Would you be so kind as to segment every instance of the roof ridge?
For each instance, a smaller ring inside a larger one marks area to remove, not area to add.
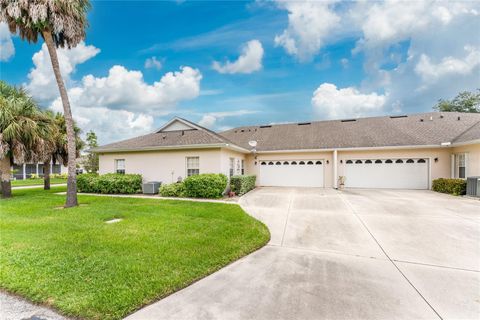
[[[465,114],[464,112],[452,111],[427,111],[429,112],[411,113],[398,114],[396,115],[392,114],[377,116],[356,117],[344,118],[333,119],[315,120],[309,120],[292,122],[280,123],[274,124],[276,123],[264,124],[250,125],[235,127],[221,132],[220,134],[228,131],[237,130],[241,128],[253,127],[268,126],[273,126],[294,125],[300,123],[307,122],[314,123],[329,122],[333,122],[345,120],[350,119],[360,120],[385,118],[394,117],[400,115],[405,115],[409,117],[412,116],[424,116],[432,114]]]
[[[451,142],[455,142],[457,140],[463,135],[479,124],[480,124],[480,120],[478,121],[464,131],[455,137],[453,138]]]
[[[228,139],[220,134],[213,131],[200,125],[186,119],[179,117],[178,118],[180,119],[196,126],[202,129],[207,133],[213,137],[217,139],[222,142],[231,144],[241,148],[243,148],[229,139]]]

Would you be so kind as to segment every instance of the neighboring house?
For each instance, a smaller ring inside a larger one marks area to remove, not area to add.
[[[430,112],[422,114],[308,122],[287,124],[239,127],[220,133],[216,133],[184,119],[174,118],[154,133],[98,147],[91,150],[99,154],[100,174],[113,172],[142,174],[145,181],[154,180],[171,183],[190,175],[202,173],[223,173],[229,176],[241,174],[257,174],[257,186],[286,186],[337,187],[339,176],[345,176],[346,187],[381,188],[430,189],[432,179],[443,177],[464,178],[480,174],[480,114]]]
[[[26,163],[21,165],[12,165],[11,169],[13,173],[12,175],[14,179],[19,180],[27,179],[31,178],[32,174],[34,174],[43,177],[44,171],[44,163]],[[68,168],[62,165],[58,164],[54,164],[50,163],[50,172],[53,174],[60,174],[67,173]]]

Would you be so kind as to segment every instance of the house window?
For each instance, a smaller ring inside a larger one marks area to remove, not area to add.
[[[187,177],[194,175],[198,175],[200,173],[199,170],[199,157],[187,157],[186,160],[187,173]]]
[[[455,154],[455,178],[465,179],[466,177],[466,157],[465,153],[461,153],[463,154]]]
[[[115,172],[119,174],[125,174],[125,159],[116,159],[115,162]]]
[[[229,158],[229,177],[232,177],[234,174],[234,165],[235,159],[233,158]]]
[[[245,173],[245,162],[242,158],[241,163],[241,175],[244,175]]]

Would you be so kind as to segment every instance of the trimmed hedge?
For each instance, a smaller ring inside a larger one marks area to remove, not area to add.
[[[80,192],[110,194],[132,194],[141,192],[142,182],[142,176],[138,174],[119,174],[114,173],[110,174],[101,175],[91,174],[83,174],[77,176],[77,187]]]
[[[185,186],[183,182],[179,182],[181,183],[175,183],[163,185],[161,185],[159,192],[161,196],[168,197],[184,197],[185,195]]]
[[[232,191],[233,191],[238,195],[242,195],[254,189],[255,188],[256,176],[254,175],[239,175],[235,176],[230,177],[230,183]]]
[[[450,194],[458,196],[459,195],[465,195],[466,193],[466,186],[467,184],[465,180],[461,179],[455,179],[439,178],[432,181],[432,190],[438,192]]]
[[[200,198],[221,198],[226,188],[228,180],[226,176],[222,174],[200,174],[188,177],[184,180],[185,190],[185,194],[187,197]]]

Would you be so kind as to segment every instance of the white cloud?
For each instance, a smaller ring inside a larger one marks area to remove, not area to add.
[[[47,48],[45,44],[43,44],[41,50],[35,53],[32,58],[34,66],[28,75],[30,82],[25,85],[26,88],[33,97],[41,102],[47,102],[59,96],[58,86],[56,82]],[[72,49],[58,49],[57,52],[60,68],[63,78],[67,86],[72,84],[71,76],[75,71],[77,65],[85,62],[98,54],[101,50],[91,45],[86,45],[82,42]]]
[[[224,119],[224,118],[231,117],[236,117],[244,115],[253,114],[258,113],[258,111],[252,110],[238,110],[234,111],[214,112],[213,112],[205,114],[203,116],[199,122],[199,125],[203,126],[207,128],[213,128],[216,126],[217,122]]]
[[[442,58],[439,63],[433,63],[430,58],[430,57],[424,54],[421,55],[419,61],[416,65],[414,71],[421,77],[423,81],[428,83],[435,82],[440,78],[454,74],[465,75],[471,74],[480,64],[480,49],[469,46],[465,46],[465,50],[468,54],[462,59],[449,56]]]
[[[77,47],[70,49],[61,49],[57,50],[61,70],[65,80],[74,117],[84,132],[91,130],[96,131],[102,143],[142,134],[152,130],[155,115],[165,114],[172,111],[179,102],[196,98],[200,93],[200,83],[202,76],[199,70],[187,66],[181,67],[179,71],[165,73],[159,80],[151,84],[144,81],[142,72],[128,69],[120,65],[112,66],[106,76],[100,77],[90,74],[86,75],[79,81],[75,81],[73,77],[77,66],[98,54],[99,50],[93,46],[80,43]],[[25,86],[36,100],[56,111],[63,111],[61,101],[46,47],[43,45],[41,50],[33,55],[34,68],[30,72],[28,76],[30,80]]]
[[[381,113],[386,101],[386,96],[374,92],[367,94],[362,93],[358,90],[352,87],[338,89],[334,84],[324,83],[315,90],[312,99],[312,105],[317,113],[329,119],[334,119],[352,117],[358,117]]]
[[[78,106],[77,103],[82,96],[82,91],[74,88],[69,91],[69,97],[72,102],[72,112],[75,120],[84,133],[90,130],[94,130],[99,138],[99,143],[106,143],[137,136],[148,133],[153,131],[153,127],[154,119],[151,115],[147,115],[143,113],[136,113],[125,110],[114,110],[102,107],[86,107]],[[55,111],[63,112],[61,101],[57,98],[49,108]]]
[[[277,1],[280,8],[288,11],[288,19],[289,23],[288,27],[282,34],[275,37],[275,45],[284,47],[288,54],[297,56],[302,61],[308,61],[320,50],[325,43],[326,39],[331,35],[332,30],[339,27],[340,18],[335,12],[333,8],[334,1],[307,1],[297,2]]]
[[[146,69],[150,69],[155,68],[153,69],[160,70],[162,67],[162,62],[158,60],[157,59],[154,55],[153,57],[149,58],[147,58],[144,64],[144,66]]]
[[[215,124],[217,120],[217,118],[211,115],[204,115],[199,122],[199,125],[208,128],[212,128]]]
[[[233,62],[227,61],[223,65],[217,61],[213,61],[212,68],[220,73],[227,73],[231,74],[240,73],[251,73],[260,70],[262,67],[262,59],[264,54],[264,50],[260,41],[256,40],[251,40],[244,45],[242,49],[242,53],[237,60]]]
[[[77,87],[82,93],[82,97],[77,101],[78,105],[88,107],[104,107],[112,109],[124,109],[132,111],[140,111],[153,114],[161,114],[170,110],[179,102],[196,98],[200,92],[200,81],[202,77],[201,73],[197,70],[187,66],[181,67],[180,71],[166,73],[160,80],[150,85],[144,81],[142,71],[127,70],[124,66],[117,65],[112,67],[106,77],[97,77],[90,75],[83,77],[81,85]]]
[[[13,57],[15,53],[15,49],[11,36],[11,34],[8,28],[7,24],[2,22],[1,24],[0,22],[0,61],[7,61],[12,57]]]

